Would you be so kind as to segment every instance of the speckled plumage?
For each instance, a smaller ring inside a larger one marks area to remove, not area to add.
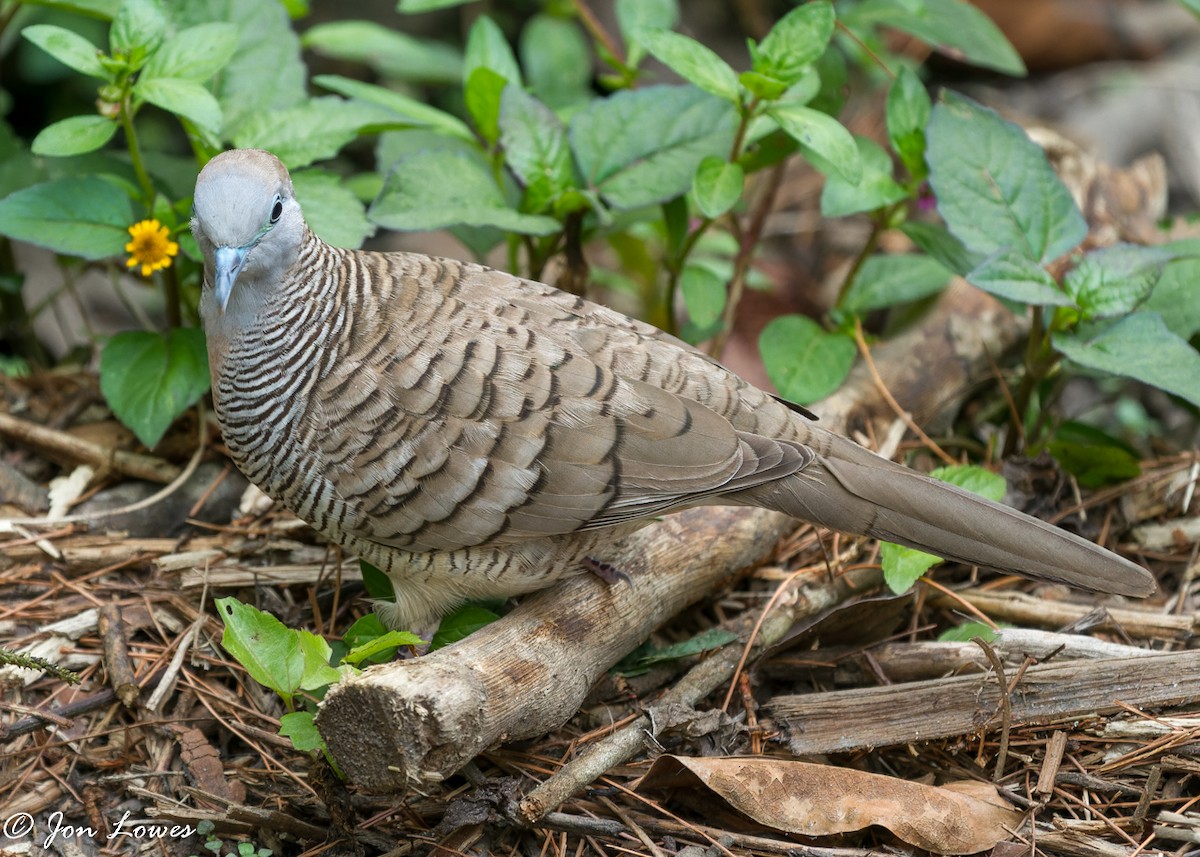
[[[658,514],[697,503],[756,504],[845,531],[909,544],[957,560],[1117,593],[1144,595],[1154,590],[1145,570],[1067,532],[917,474],[822,429],[689,346],[643,323],[547,286],[472,264],[405,253],[375,253],[332,248],[307,230],[284,166],[265,151],[237,150],[214,158],[197,179],[193,230],[206,258],[202,303],[218,418],[233,459],[253,482],[334,541],[388,572],[398,596],[389,618],[396,626],[427,621],[466,599],[527,593],[582,569],[585,557],[602,560],[606,544]]]

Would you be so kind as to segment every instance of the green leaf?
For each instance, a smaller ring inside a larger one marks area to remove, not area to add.
[[[940,557],[922,551],[888,542],[881,542],[880,547],[880,557],[885,583],[896,595],[904,594],[920,579],[929,568],[943,561]]]
[[[788,84],[780,79],[754,71],[746,71],[738,74],[738,81],[754,96],[765,101],[773,101],[781,98],[788,91]]]
[[[294,711],[283,714],[280,718],[280,725],[279,734],[283,737],[288,738],[295,749],[301,752],[310,752],[316,750],[326,750],[325,744],[316,727],[313,713],[309,711]]]
[[[72,117],[53,123],[45,128],[36,136],[31,145],[33,153],[41,156],[62,157],[72,156],[94,151],[104,146],[114,135],[117,129],[117,122],[99,115],[85,115]]]
[[[371,663],[377,663],[392,659],[399,648],[421,646],[426,642],[414,633],[404,631],[388,630],[373,638],[362,642],[356,645],[344,656],[343,661],[356,666],[365,660]]]
[[[399,12],[407,14],[417,14],[463,5],[471,0],[399,0],[397,7]]]
[[[305,31],[301,39],[302,45],[319,55],[345,61],[365,63],[388,79],[422,83],[445,84],[462,81],[463,61],[459,53],[448,45],[425,39],[419,39],[371,21],[359,20],[346,20],[316,24]]]
[[[462,639],[500,618],[495,612],[478,605],[467,604],[442,619],[438,629],[434,635],[430,647],[431,652],[449,645]]]
[[[850,184],[857,184],[862,177],[863,167],[855,139],[846,128],[829,115],[799,104],[784,103],[771,108],[768,113],[784,131],[797,141],[807,156],[814,154],[821,160],[813,164],[827,176],[836,174]]]
[[[917,247],[959,276],[964,276],[977,267],[984,259],[984,255],[968,250],[962,242],[941,225],[911,220],[906,220],[900,227],[901,231],[915,243]]]
[[[978,465],[953,465],[937,468],[930,472],[930,477],[951,484],[997,503],[1002,502],[1007,491],[1007,485],[1004,477]]]
[[[587,42],[576,22],[544,14],[537,14],[527,22],[521,32],[519,43],[519,55],[531,90],[536,97],[551,108],[558,109],[583,104],[592,98],[591,83],[593,72],[590,53]]]
[[[386,574],[366,561],[360,560],[360,569],[367,594],[374,600],[389,602],[395,602],[395,594],[392,582]]]
[[[1157,311],[1171,331],[1183,339],[1189,339],[1200,330],[1200,258],[1183,258],[1167,264],[1153,292],[1143,306],[1144,310]]]
[[[730,104],[692,87],[652,86],[632,91],[621,91],[608,98],[595,100],[573,116],[568,129],[571,145],[585,182],[618,211],[659,203],[689,191],[698,166],[705,157],[727,155],[732,144],[737,118]]]
[[[21,35],[65,65],[85,75],[107,80],[108,74],[99,60],[101,51],[88,40],[74,32],[54,25],[31,25],[21,30]]]
[[[167,23],[161,4],[155,0],[125,0],[112,22],[109,35],[111,52],[115,55],[122,54],[131,57],[139,56],[144,57],[155,50],[162,41],[166,31]],[[139,63],[134,63],[135,67],[139,67]]]
[[[827,332],[813,320],[799,315],[784,315],[774,319],[766,325],[759,338],[759,348],[768,376],[780,395],[789,400],[803,405],[818,401],[836,390],[845,379],[855,359],[856,349],[854,341],[844,334]]]
[[[938,199],[938,208],[949,229],[971,250],[988,255],[1009,246],[1030,260],[1042,263],[1050,262],[1077,246],[1087,234],[1087,225],[1070,194],[1051,168],[1042,149],[1032,142],[1019,126],[1003,120],[995,112],[959,95],[945,93],[934,109],[927,133],[930,182]]]
[[[1143,311],[1128,316],[1090,338],[1078,333],[1055,333],[1052,340],[1054,346],[1066,357],[1083,367],[1137,380],[1162,389],[1200,407],[1200,354],[1185,340],[1170,331],[1158,313]]]
[[[220,105],[212,94],[199,83],[179,78],[150,78],[140,77],[134,88],[135,95],[167,111],[192,121],[202,130],[215,137],[219,134],[222,120]]]
[[[214,603],[224,624],[221,646],[241,664],[255,681],[271,689],[288,701],[299,690],[304,671],[304,656],[296,633],[270,614],[259,610],[232,597],[214,599]]]
[[[982,622],[967,622],[962,625],[948,629],[939,634],[937,641],[942,642],[970,642],[977,637],[986,642],[991,642],[998,637],[997,631]]]
[[[705,157],[701,162],[694,177],[692,193],[697,206],[706,217],[714,219],[731,209],[740,199],[744,185],[745,177],[741,166],[714,155]]]
[[[291,169],[335,156],[342,147],[368,128],[395,125],[395,117],[391,112],[370,104],[344,101],[334,97],[320,97],[287,109],[261,113],[244,123],[235,133],[234,144],[240,148],[262,148],[271,151]]]
[[[304,670],[300,685],[302,690],[313,691],[339,682],[343,675],[330,665],[332,649],[324,638],[303,629],[294,629],[304,660]]]
[[[918,4],[901,0],[869,0],[856,10],[856,21],[887,24],[922,39],[954,59],[1015,76],[1025,76],[1026,69],[1019,55],[996,25],[982,12],[962,0],[922,0]]]
[[[627,676],[642,674],[654,665],[673,662],[719,649],[737,640],[737,634],[722,628],[711,628],[678,643],[662,646],[645,645],[635,650],[615,668],[621,674]]]
[[[886,118],[889,138],[893,147],[910,175],[917,181],[922,181],[928,172],[925,161],[926,139],[925,130],[931,116],[932,108],[930,96],[915,72],[907,66],[902,66],[889,89],[886,108]]]
[[[299,40],[283,5],[273,2],[232,2],[228,0],[190,0],[171,4],[173,23],[181,28],[214,22],[226,22],[235,26],[238,38],[234,54],[213,82],[214,92],[222,108],[224,136],[236,139],[243,124],[251,121],[269,123],[269,114],[299,105],[306,100],[305,68],[301,61]]]
[[[549,108],[517,86],[510,86],[503,91],[499,116],[499,141],[504,150],[506,163],[525,187],[524,210],[537,215],[550,210],[553,204],[564,192],[577,186],[566,128]]]
[[[469,84],[472,73],[481,68],[485,68],[493,72],[507,82],[522,85],[521,73],[510,45],[497,24],[488,15],[482,15],[476,19],[469,32],[463,61],[462,78],[464,85]]]
[[[867,258],[860,269],[840,309],[849,313],[858,314],[920,299],[940,291],[950,279],[952,273],[934,258],[920,254],[874,255]]]
[[[1138,457],[1127,445],[1094,427],[1075,421],[1064,421],[1056,430],[1053,438],[1048,445],[1048,451],[1061,466],[1075,477],[1082,487],[1093,490],[1120,483],[1139,476],[1141,471]]]
[[[114,413],[147,447],[154,448],[177,417],[193,405],[209,388],[210,384],[204,335],[198,328],[176,328],[163,335],[145,331],[128,331],[114,335],[104,347],[101,357],[100,374],[101,390]]]
[[[48,8],[66,11],[96,19],[107,21],[111,21],[120,8],[123,0],[32,0],[25,5],[38,5]]]
[[[640,33],[637,40],[655,57],[683,78],[702,90],[737,105],[741,104],[741,92],[737,75],[729,65],[711,49],[688,37],[668,30],[647,30]]]
[[[1166,264],[1175,256],[1165,248],[1118,244],[1088,252],[1065,277],[1063,283],[1064,288],[1081,310],[1083,319],[1110,318],[1128,314],[1144,302],[1154,289]]]
[[[508,86],[508,81],[498,73],[488,68],[476,68],[469,76],[464,91],[464,101],[468,111],[481,137],[492,147],[499,139],[499,115],[503,93]]]
[[[314,83],[338,94],[387,109],[393,113],[397,119],[418,127],[426,127],[470,143],[475,144],[475,135],[465,123],[451,114],[425,104],[413,98],[383,87],[335,75],[318,75],[313,78]]]
[[[356,249],[361,247],[363,240],[375,233],[375,227],[366,216],[363,205],[351,190],[345,186],[341,177],[335,173],[316,169],[305,169],[292,174],[297,199],[300,203],[307,223],[313,231],[325,241],[335,246]]]
[[[883,148],[873,141],[863,137],[854,137],[861,165],[861,176],[857,182],[849,182],[838,173],[827,176],[820,199],[821,213],[826,218],[840,217],[879,209],[905,199],[909,193],[892,178],[893,165],[891,159]]]
[[[968,282],[993,295],[1009,300],[1038,305],[1074,306],[1073,300],[1061,290],[1050,274],[1042,267],[1008,246],[990,255],[965,276]]]
[[[238,42],[237,28],[232,24],[225,22],[211,22],[184,29],[167,38],[148,60],[139,79],[140,84],[148,78],[178,78],[200,83],[206,81],[227,65],[234,55]]]
[[[825,2],[809,2],[794,8],[775,24],[757,48],[752,48],[753,70],[781,80],[790,86],[825,52],[834,31],[835,15],[832,4]]]
[[[679,284],[689,316],[695,325],[701,328],[706,328],[715,324],[720,320],[725,309],[727,296],[725,282],[707,266],[697,265],[687,265],[681,274]]]
[[[645,56],[645,48],[640,41],[640,35],[647,31],[670,30],[676,26],[680,18],[677,0],[616,0],[615,9],[618,25],[627,47],[626,63],[631,68],[636,68]]]
[[[129,198],[111,183],[100,178],[89,177],[59,179],[16,191],[0,201],[0,234],[69,255],[95,260],[120,254],[129,239],[128,227],[134,219]]]
[[[399,161],[388,176],[383,191],[367,212],[373,221],[388,228],[403,230],[430,230],[459,225],[472,226],[491,226],[521,234],[544,235],[558,231],[560,225],[553,218],[520,213],[508,205],[488,166],[481,157],[472,153],[436,150],[423,151]]]

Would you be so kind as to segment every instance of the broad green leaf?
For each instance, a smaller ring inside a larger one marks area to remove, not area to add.
[[[517,86],[511,86],[504,89],[499,116],[500,143],[504,149],[505,161],[525,187],[525,210],[536,215],[550,210],[555,200],[567,190],[576,187],[574,169],[565,126],[549,108]]]
[[[861,168],[861,176],[857,182],[849,182],[839,173],[828,175],[821,193],[820,205],[822,216],[829,218],[840,217],[879,209],[905,199],[908,194],[892,177],[893,167],[891,159],[883,148],[873,141],[864,137],[855,137]]]
[[[619,28],[627,47],[626,63],[632,68],[636,68],[645,56],[645,48],[640,41],[640,34],[647,31],[672,30],[681,18],[677,0],[616,0],[615,10]]]
[[[984,255],[970,251],[952,234],[944,226],[920,221],[906,220],[899,228],[920,249],[959,276],[964,276],[977,267],[985,259]]]
[[[874,255],[867,258],[860,269],[840,309],[850,313],[858,314],[924,298],[941,290],[951,278],[951,272],[935,259],[921,254]]]
[[[869,22],[887,24],[922,39],[954,59],[1015,76],[1025,76],[1026,69],[1019,55],[996,25],[982,12],[963,0],[922,0],[918,4],[903,0],[869,0],[856,10],[855,18],[858,23]]]
[[[736,122],[735,111],[728,103],[690,86],[651,86],[632,91],[623,91],[604,99],[597,99],[574,115],[569,126],[569,138],[584,181],[618,211],[659,203],[689,191],[699,163],[708,155],[727,156],[733,141]]]
[[[518,47],[522,65],[531,90],[538,99],[553,109],[565,108],[585,103],[593,97],[591,86],[593,72],[590,49],[578,24],[574,21],[539,13],[527,22],[521,32]]]
[[[1200,354],[1187,341],[1172,333],[1157,312],[1141,311],[1128,316],[1091,337],[1069,332],[1056,333],[1052,340],[1054,346],[1066,357],[1083,367],[1137,380],[1164,390],[1200,407]]]
[[[148,447],[156,446],[171,424],[190,407],[209,389],[210,383],[204,335],[198,328],[175,328],[164,335],[143,331],[128,331],[114,335],[103,348],[100,367],[100,388],[114,414]]]
[[[926,140],[925,130],[930,119],[932,108],[930,96],[915,72],[907,66],[902,66],[889,89],[886,108],[886,118],[889,138],[893,147],[910,175],[919,182],[928,173],[925,160]]]
[[[1189,339],[1200,330],[1200,258],[1182,258],[1167,264],[1164,268],[1162,275],[1149,298],[1143,305],[1144,310],[1157,311],[1162,317],[1168,328],[1183,339]]]
[[[235,26],[238,38],[233,56],[214,80],[214,92],[222,108],[224,137],[235,139],[246,122],[270,123],[269,113],[301,105],[306,99],[305,68],[301,61],[299,40],[283,5],[273,2],[232,2],[228,0],[189,0],[185,3],[173,3],[170,8],[176,27],[183,28],[214,22],[226,22]]]
[[[954,93],[945,93],[933,110],[928,130],[927,157],[930,170],[930,182],[937,197],[938,208],[949,229],[971,250],[988,255],[1009,246],[1030,260],[1042,263],[1050,262],[1077,246],[1087,234],[1087,225],[1070,194],[1050,166],[1042,149],[1032,142],[1020,127],[999,117],[995,112]]]
[[[1167,262],[1171,261],[1173,254],[1165,248],[1118,244],[1088,252],[1065,277],[1063,283],[1064,288],[1081,310],[1083,319],[1110,318],[1128,314],[1144,302],[1154,289]]]
[[[305,169],[292,174],[296,197],[301,205],[306,221],[312,230],[325,241],[335,246],[356,249],[361,247],[363,240],[375,233],[375,227],[366,217],[363,204],[350,189],[345,186],[340,176],[327,170]]]
[[[16,191],[0,201],[0,234],[66,254],[93,260],[119,255],[129,240],[128,227],[134,222],[130,199],[110,183],[100,178],[89,177],[54,180]]]
[[[740,199],[744,185],[745,177],[741,166],[718,156],[708,156],[701,161],[694,178],[692,192],[697,206],[706,217],[714,219],[731,209]]]
[[[991,642],[998,637],[997,632],[989,626],[980,622],[967,622],[962,625],[948,629],[939,634],[937,641],[942,642],[970,642],[977,637],[986,642]]]
[[[943,561],[940,557],[915,549],[883,541],[880,545],[880,560],[885,582],[896,595],[905,594],[921,578],[928,569]]]
[[[472,73],[480,68],[486,68],[497,74],[506,81],[519,85],[523,82],[518,64],[507,40],[497,24],[489,16],[481,15],[473,24],[468,35],[462,69],[462,80],[465,85],[469,83]]]
[[[677,661],[721,648],[738,639],[737,634],[722,628],[711,628],[680,642],[664,646],[645,645],[635,650],[615,668],[624,676],[643,673],[653,665]]]
[[[299,690],[304,671],[304,656],[296,633],[270,614],[243,603],[232,597],[214,599],[214,604],[224,625],[221,646],[241,664],[255,681],[273,690],[286,699],[290,699]]]
[[[737,76],[731,67],[711,49],[688,37],[668,30],[648,30],[642,32],[638,38],[640,43],[659,60],[683,78],[700,89],[736,105],[740,104],[741,92]]]
[[[36,136],[31,145],[32,153],[43,156],[63,157],[77,155],[97,150],[105,145],[114,135],[117,129],[117,121],[97,115],[84,115],[67,118],[54,123],[46,127]]]
[[[222,120],[220,105],[212,94],[200,84],[190,80],[169,77],[153,78],[141,77],[134,87],[135,95],[167,111],[192,121],[202,130],[215,137],[219,134]]]
[[[1007,484],[1004,477],[978,465],[953,465],[937,468],[930,472],[930,477],[953,485],[998,503],[1002,502],[1007,491]]]
[[[341,673],[330,665],[332,650],[325,639],[304,629],[294,629],[304,660],[304,669],[300,685],[302,690],[312,691],[339,682],[342,677]]]
[[[464,100],[467,110],[480,134],[490,147],[499,139],[499,115],[503,94],[509,83],[503,76],[491,69],[482,67],[473,70],[470,74],[464,89]]]
[[[395,594],[393,585],[390,579],[385,573],[360,558],[359,562],[365,590],[370,598],[377,601],[395,602]]]
[[[770,109],[768,113],[784,131],[797,141],[806,155],[814,154],[819,157],[821,163],[813,163],[828,176],[835,173],[851,184],[857,184],[863,173],[863,167],[855,139],[846,128],[829,115],[799,104],[781,104]]]
[[[681,274],[679,285],[690,318],[699,328],[706,328],[719,322],[726,307],[726,283],[707,266],[697,265],[687,265]]]
[[[968,282],[989,293],[1004,299],[1037,305],[1074,306],[1072,298],[1063,292],[1048,272],[1034,261],[1006,247],[993,253],[965,276]]]
[[[1130,447],[1100,430],[1088,425],[1074,421],[1064,421],[1056,430],[1053,438],[1048,445],[1048,451],[1063,468],[1074,476],[1083,487],[1094,490],[1126,481],[1140,475],[1140,463],[1137,455]]]
[[[33,157],[30,151],[8,124],[0,119],[0,202],[14,192],[37,184],[45,178],[44,162]]]
[[[781,79],[755,71],[746,71],[738,74],[738,81],[754,96],[765,101],[773,101],[781,98],[788,91],[788,84]]]
[[[107,80],[108,75],[99,60],[100,50],[88,40],[74,32],[54,25],[31,25],[23,29],[20,34],[65,65],[85,75]]]
[[[442,619],[429,647],[431,652],[449,645],[462,639],[500,618],[496,613],[479,605],[467,604]]]
[[[435,150],[421,152],[397,162],[387,179],[382,193],[369,209],[369,217],[375,222],[391,229],[424,231],[454,226],[489,226],[522,234],[545,235],[557,231],[560,225],[553,218],[522,213],[509,206],[489,167],[480,156],[471,153]]]
[[[379,86],[336,75],[319,75],[312,78],[315,84],[346,97],[378,106],[392,111],[398,119],[419,127],[426,127],[474,144],[475,136],[468,126],[455,116],[395,91]]]
[[[395,116],[389,111],[371,104],[345,101],[331,96],[311,99],[304,104],[282,110],[260,113],[245,123],[235,132],[234,141],[238,147],[264,148],[272,152],[291,169],[332,157],[345,145],[368,128],[396,125]]]
[[[834,31],[835,15],[832,4],[827,2],[809,2],[794,8],[776,23],[757,47],[752,49],[753,71],[782,80],[787,84],[793,83],[825,52]]]
[[[146,56],[154,51],[162,41],[167,27],[167,21],[161,4],[155,0],[125,0],[112,22],[109,35],[111,51],[114,55],[119,53],[132,57],[136,55]]]
[[[34,5],[66,11],[92,18],[110,22],[122,6],[122,0],[28,0],[27,5]]]
[[[279,734],[283,737],[288,738],[296,750],[302,752],[308,752],[326,749],[325,744],[316,727],[314,716],[310,710],[286,712],[279,718],[280,724]]]
[[[759,338],[759,348],[769,378],[781,396],[802,405],[817,401],[834,392],[845,379],[855,359],[856,349],[854,341],[842,333],[828,332],[812,319],[798,315],[784,315],[774,319],[766,325]]]
[[[227,65],[233,56],[238,44],[238,31],[234,25],[226,22],[212,22],[186,28],[167,38],[148,60],[139,79],[139,84],[149,78],[180,78],[198,83],[206,81]]]
[[[340,60],[363,63],[380,73],[383,77],[395,80],[442,84],[462,81],[462,56],[448,45],[426,39],[417,39],[402,32],[371,21],[346,20],[316,24],[305,31],[301,38],[302,45],[320,55]]]

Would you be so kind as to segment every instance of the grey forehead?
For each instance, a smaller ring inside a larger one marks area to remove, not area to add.
[[[277,194],[283,195],[286,186],[276,177],[256,171],[214,164],[215,169],[206,169],[197,184],[194,200],[195,216],[207,236],[218,246],[241,246],[253,239],[269,218],[272,204]]]

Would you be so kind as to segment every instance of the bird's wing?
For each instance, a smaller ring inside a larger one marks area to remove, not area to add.
[[[408,325],[385,325],[354,331],[359,352],[345,362],[354,370],[333,374],[322,395],[326,426],[318,428],[328,475],[348,510],[339,525],[359,537],[411,550],[452,549],[482,544],[510,544],[623,523],[770,481],[803,468],[813,457],[805,445],[738,429],[712,407],[644,379],[635,359],[624,366],[612,350],[612,322],[628,320],[565,296],[556,300],[460,285],[424,298],[442,301],[417,332]],[[337,410],[353,402],[354,420]]]

